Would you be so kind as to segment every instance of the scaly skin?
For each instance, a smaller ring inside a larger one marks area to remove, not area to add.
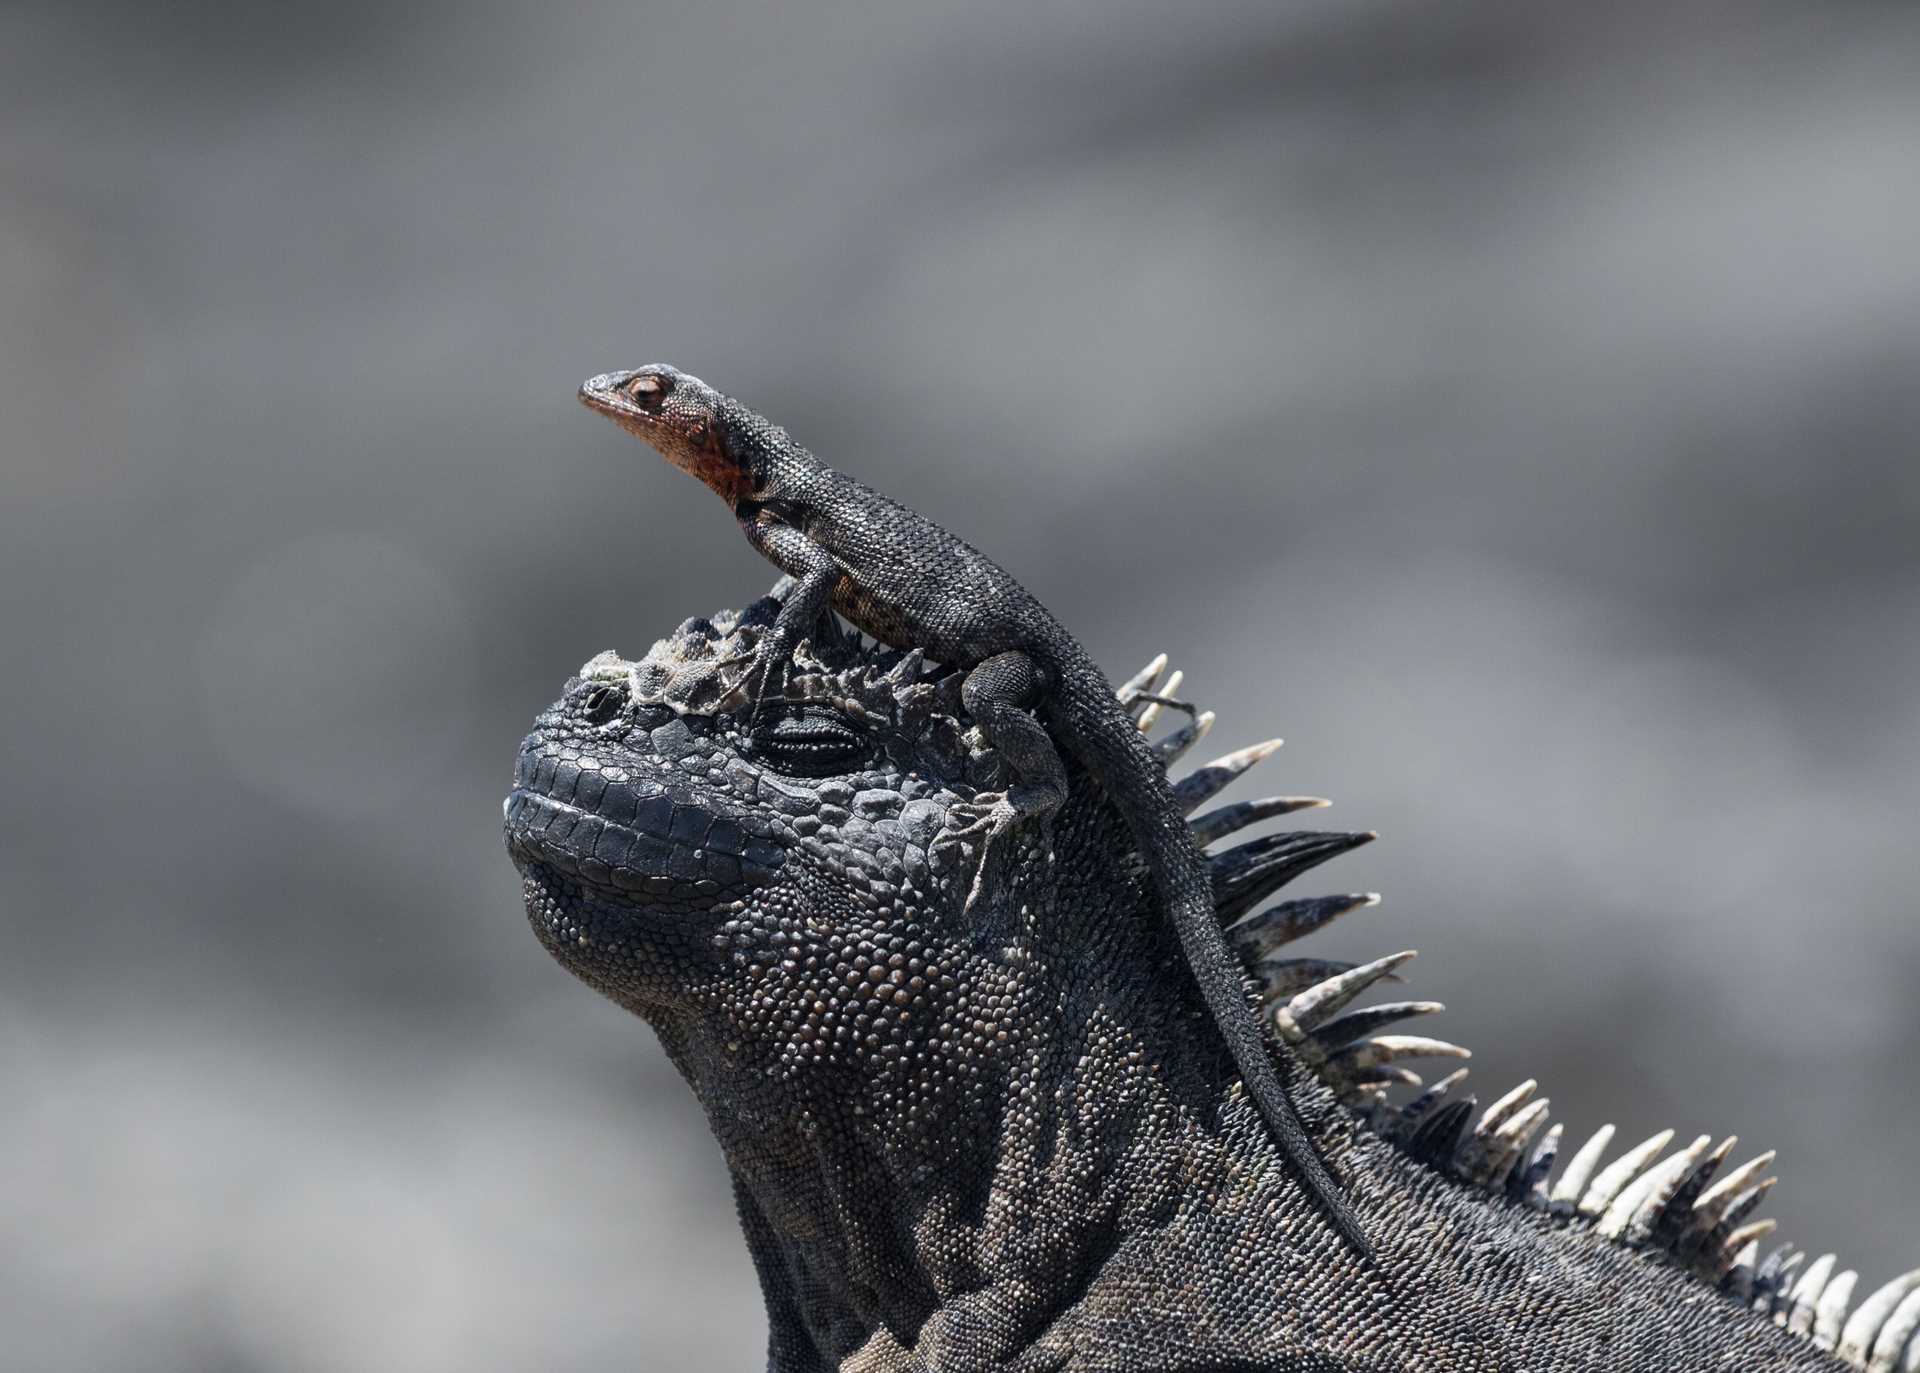
[[[650,1023],[704,1108],[734,1177],[743,1227],[766,1297],[773,1373],[1017,1370],[1290,1370],[1811,1373],[1845,1366],[1708,1287],[1660,1252],[1600,1239],[1593,1224],[1462,1183],[1381,1136],[1313,1076],[1293,1083],[1313,1144],[1345,1177],[1376,1254],[1365,1264],[1321,1224],[1296,1174],[1281,1166],[1191,979],[1170,975],[1180,954],[1126,824],[1105,792],[1073,773],[1049,835],[1019,826],[980,901],[966,905],[980,831],[1006,769],[963,717],[957,678],[923,678],[919,659],[861,648],[815,625],[780,701],[757,714],[730,689],[737,661],[778,621],[774,601],[688,623],[636,664],[603,654],[571,681],[522,746],[505,826],[535,933],[565,968]]]
[[[1157,760],[1123,712],[1105,675],[1046,608],[986,555],[915,512],[820,462],[779,427],[737,401],[666,365],[593,377],[581,389],[581,398],[709,486],[726,501],[751,545],[796,581],[777,618],[758,645],[746,681],[756,705],[779,687],[798,641],[830,605],[865,632],[898,649],[914,648],[963,673],[965,710],[1010,767],[1014,784],[981,824],[991,857],[1016,824],[1048,821],[1066,798],[1066,780],[1056,743],[1092,776],[1126,820],[1212,1018],[1285,1160],[1348,1243],[1364,1256],[1368,1242],[1332,1176],[1313,1149],[1241,993],[1238,969],[1215,920],[1207,865],[1181,822]],[[972,893],[992,876],[983,855]]]

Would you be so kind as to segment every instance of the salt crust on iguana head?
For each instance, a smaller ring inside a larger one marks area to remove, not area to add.
[[[1413,959],[1412,950],[1357,964],[1297,955],[1291,944],[1346,913],[1376,903],[1372,894],[1337,895],[1261,903],[1293,877],[1373,836],[1298,832],[1267,835],[1212,855],[1217,910],[1270,1025],[1365,1130],[1428,1170],[1488,1195],[1488,1203],[1529,1209],[1550,1223],[1663,1259],[1693,1275],[1702,1291],[1749,1309],[1856,1368],[1889,1373],[1920,1371],[1920,1268],[1895,1279],[1854,1304],[1855,1272],[1783,1245],[1762,1256],[1759,1243],[1774,1223],[1752,1217],[1772,1186],[1771,1152],[1729,1167],[1736,1140],[1702,1136],[1673,1151],[1670,1129],[1608,1160],[1610,1124],[1570,1152],[1530,1079],[1478,1111],[1459,1068],[1428,1087],[1409,1061],[1469,1057],[1457,1045],[1388,1028],[1443,1009],[1437,1002],[1398,1000],[1355,1006]],[[921,772],[945,828],[913,832],[888,880],[928,901],[978,857],[969,842],[947,836],[991,805],[999,770],[964,721],[957,678],[912,653],[889,652],[827,626],[795,654],[787,701],[887,735],[907,803],[875,823],[911,822]],[[587,663],[555,711],[594,714],[595,692],[616,692],[622,712],[640,709],[748,732],[736,671],[772,614],[766,600],[744,610],[689,621],[636,662],[605,652]],[[737,855],[718,853],[720,878],[626,870],[528,835],[553,821],[532,812],[553,783],[523,751],[521,784],[509,804],[509,840],[517,859],[688,910],[728,895],[726,872],[766,875],[778,859],[743,835]],[[1208,846],[1262,820],[1325,802],[1279,796],[1193,813],[1277,747],[1276,741],[1224,755],[1174,784],[1196,841]],[[585,979],[642,1012],[647,998],[565,944],[589,939],[555,915],[552,893],[529,878],[529,910],[549,947]],[[1118,689],[1145,731],[1180,682],[1161,657]],[[891,981],[874,981],[888,950],[850,970],[862,993],[920,984],[923,961],[894,952]],[[814,1061],[831,1061],[852,1042],[889,1050],[903,1042],[863,1025],[807,1038]],[[1202,712],[1159,743],[1169,766],[1205,734],[1213,717]],[[584,760],[580,747],[554,748],[535,732],[560,769]],[[806,1066],[805,1049],[765,1069],[790,1075]],[[841,816],[850,796],[827,792]],[[823,1003],[812,1019],[833,1019]]]

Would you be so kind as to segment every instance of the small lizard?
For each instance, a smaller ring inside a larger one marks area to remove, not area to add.
[[[711,488],[732,510],[751,546],[796,581],[746,671],[745,686],[756,707],[784,677],[794,651],[829,607],[877,640],[899,649],[915,648],[965,675],[961,697],[970,716],[1016,778],[992,813],[985,846],[1013,823],[1046,820],[1066,799],[1066,779],[1055,739],[1085,767],[1125,819],[1166,907],[1193,975],[1249,1094],[1285,1157],[1344,1239],[1365,1257],[1372,1252],[1351,1210],[1310,1141],[1259,1032],[1240,971],[1216,920],[1209,864],[1191,837],[1156,756],[1096,663],[1039,600],[987,556],[926,518],[824,464],[777,426],[741,403],[669,365],[596,375],[582,386],[579,398]]]

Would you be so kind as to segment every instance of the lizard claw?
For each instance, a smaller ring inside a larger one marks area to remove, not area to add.
[[[753,650],[722,660],[715,666],[725,668],[747,663],[747,670],[729,687],[729,699],[738,693],[749,703],[749,726],[757,723],[769,698],[778,699],[785,696],[791,653],[770,636],[759,643]]]
[[[961,913],[971,912],[984,887],[988,863],[1002,835],[1026,822],[1040,822],[1042,849],[1052,849],[1052,830],[1054,814],[1066,799],[1066,793],[1045,785],[1017,782],[994,798],[992,792],[974,798],[981,802],[993,797],[993,806],[958,830],[949,831],[957,839],[969,839],[985,830],[985,836],[979,848],[979,864],[973,868],[973,883]]]
[[[985,831],[979,857],[962,915],[970,914],[987,885],[986,878],[989,866],[1004,836],[1026,820],[1037,820],[1041,827],[1043,847],[1050,847],[1052,806],[1021,805],[1022,798],[1012,794],[1002,794],[988,811],[954,833],[958,838],[968,838]]]
[[[779,699],[785,696],[789,664],[783,657],[777,662],[772,661],[770,655],[762,654],[747,674],[746,686],[751,702],[750,724],[757,722],[769,698]]]
[[[949,830],[946,837],[957,840],[966,840],[990,832],[1000,808],[1006,804],[1004,793],[989,793],[976,797],[976,802],[985,801],[991,802],[989,809],[980,813],[963,825]]]
[[[977,903],[988,888],[987,875],[996,845],[994,841],[1000,831],[996,828],[989,830],[985,841],[982,845],[962,911],[963,917],[971,917]]]

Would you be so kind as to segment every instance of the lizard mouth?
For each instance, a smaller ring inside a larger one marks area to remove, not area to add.
[[[737,824],[688,796],[631,781],[618,769],[603,769],[591,758],[561,755],[530,739],[518,758],[515,783],[503,806],[505,838],[511,858],[524,870],[537,866],[649,906],[707,909],[732,900],[772,879],[784,856],[776,846],[746,837]]]
[[[631,371],[600,374],[587,380],[579,389],[579,399],[591,409],[617,419],[639,421],[650,425],[658,422],[659,417],[644,410],[630,400],[622,389],[638,373]]]

